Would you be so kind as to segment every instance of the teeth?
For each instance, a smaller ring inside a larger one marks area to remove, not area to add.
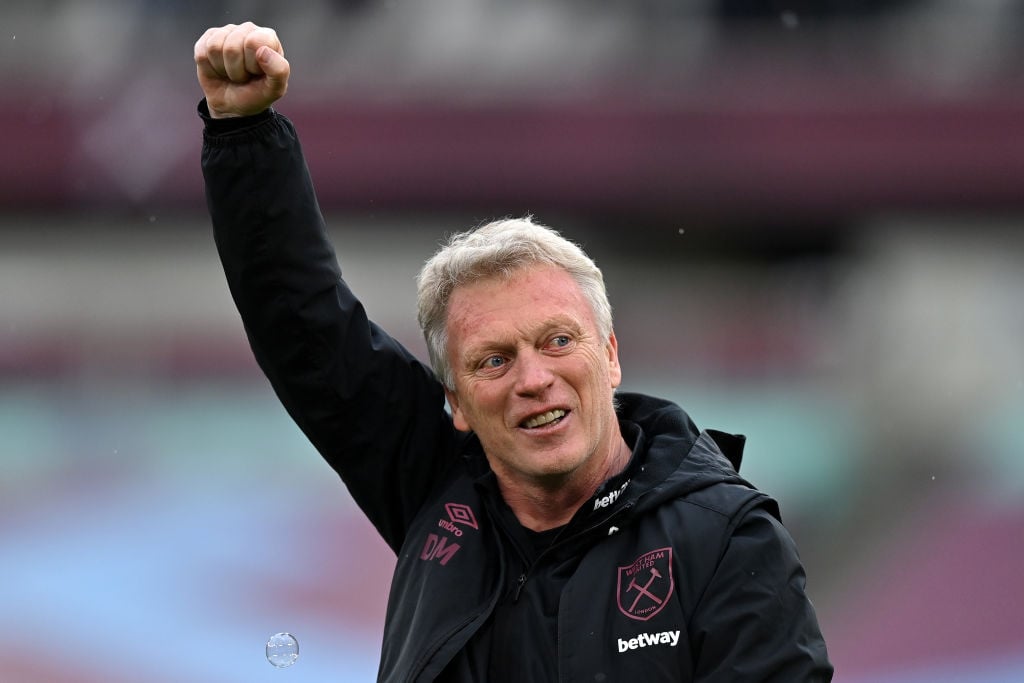
[[[534,417],[524,423],[524,427],[529,428],[535,428],[555,421],[556,420],[565,416],[566,411],[560,409],[556,409]]]

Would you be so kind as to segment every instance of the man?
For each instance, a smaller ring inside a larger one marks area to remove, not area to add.
[[[205,123],[203,166],[217,247],[255,356],[290,414],[336,471],[398,558],[385,623],[379,681],[582,681],[765,682],[830,681],[832,673],[793,542],[779,522],[777,505],[737,475],[743,438],[699,430],[681,409],[663,400],[615,391],[622,374],[601,272],[577,246],[528,219],[497,222],[455,237],[426,264],[419,278],[419,320],[426,336],[433,373],[370,320],[340,274],[293,127],[269,106],[286,91],[290,68],[275,32],[246,23],[207,30],[194,47]]]

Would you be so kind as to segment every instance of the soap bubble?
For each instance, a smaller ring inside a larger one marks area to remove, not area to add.
[[[266,656],[268,661],[274,666],[278,668],[286,668],[295,663],[299,655],[299,648],[298,643],[295,637],[288,633],[282,632],[274,635],[266,642]]]

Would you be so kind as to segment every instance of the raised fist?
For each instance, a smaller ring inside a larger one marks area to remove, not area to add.
[[[222,118],[251,115],[264,111],[285,94],[291,67],[284,56],[282,44],[273,29],[247,22],[239,25],[232,24],[207,30],[195,44],[194,53],[199,83],[206,97],[211,117]]]

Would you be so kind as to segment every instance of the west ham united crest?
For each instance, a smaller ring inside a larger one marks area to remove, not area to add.
[[[630,564],[618,568],[617,602],[621,612],[632,619],[643,621],[649,620],[665,606],[674,589],[674,580],[672,570],[672,547],[666,547],[645,553]]]

